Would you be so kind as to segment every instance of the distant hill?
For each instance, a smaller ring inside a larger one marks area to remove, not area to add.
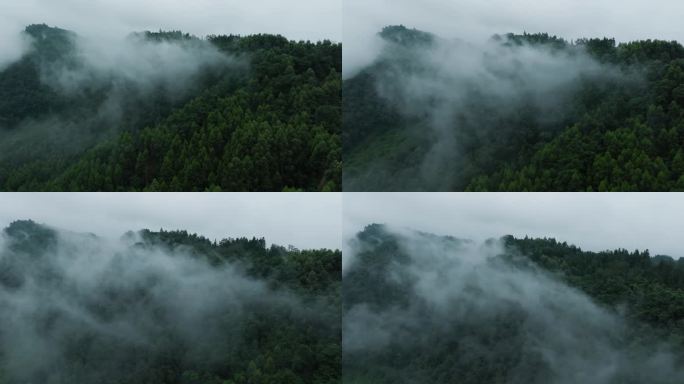
[[[388,26],[378,34],[384,43],[374,62],[344,81],[343,147],[345,162],[344,180],[345,190],[508,191],[670,191],[684,188],[683,118],[684,104],[684,47],[676,41],[645,40],[618,44],[611,38],[578,39],[570,41],[543,33],[494,35],[487,43],[475,44],[442,38],[425,32],[400,26]]]
[[[111,46],[65,30],[44,25],[30,25],[25,32],[33,44],[28,53],[0,73],[0,190],[105,191],[201,191],[210,190],[263,191],[300,190],[339,190],[341,174],[341,45],[329,42],[294,42],[275,35],[233,36],[211,36],[201,39],[179,31],[133,33],[121,44]]]
[[[679,383],[684,376],[684,260],[664,262],[664,256],[650,257],[648,251],[625,251],[586,252],[575,246],[549,238],[539,239],[506,236],[479,244],[471,241],[405,230],[398,231],[386,226],[373,224],[367,227],[354,238],[343,279],[343,377],[345,383],[500,383],[504,384],[531,383]]]
[[[68,383],[165,383],[248,384],[256,381],[332,384],[340,381],[340,252],[335,250],[300,250],[274,245],[268,248],[264,239],[231,238],[215,241],[184,231],[148,231],[128,232],[119,241],[105,240],[94,235],[67,232],[28,220],[13,222],[0,235],[0,382],[9,384],[33,382]]]

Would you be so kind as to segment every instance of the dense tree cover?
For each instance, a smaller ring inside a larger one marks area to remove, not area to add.
[[[398,66],[404,69],[403,79],[408,79],[424,70],[422,62],[426,46],[438,41],[438,37],[426,38],[424,32],[389,26],[380,34],[393,49],[391,55],[384,53],[372,64],[344,82],[344,127],[345,185],[356,190],[411,190],[430,189],[488,191],[662,191],[679,190],[684,187],[683,147],[684,141],[684,46],[674,41],[647,40],[616,44],[614,39],[581,39],[571,42],[547,34],[497,35],[491,40],[505,46],[524,46],[552,54],[548,57],[587,55],[601,68],[601,76],[579,78],[553,94],[568,93],[552,108],[524,98],[497,100],[474,93],[468,94],[466,103],[451,110],[459,115],[447,124],[448,136],[434,137],[434,103],[444,96],[434,95],[433,103],[423,107],[416,101],[412,107],[422,110],[409,114],[403,113],[406,108],[380,94],[378,90]],[[425,175],[425,160],[437,145],[450,146],[436,175]],[[523,67],[528,65],[523,55],[517,63]],[[396,46],[402,46],[404,54],[398,56]],[[569,61],[567,71],[571,72],[573,63]]]
[[[559,242],[552,238],[544,239],[525,238],[520,240],[507,235],[504,239],[506,246],[518,251],[546,270],[556,273],[567,283],[580,289],[607,306],[614,308],[627,308],[621,313],[630,319],[654,326],[654,330],[684,346],[684,257],[676,260],[669,256],[659,255],[651,258],[648,250],[642,251],[636,250],[631,252],[624,249],[600,252],[588,252],[564,242]]]
[[[29,36],[33,36],[36,49],[34,54],[24,57],[21,61],[5,69],[0,77],[0,121],[1,127],[10,127],[31,116],[40,117],[52,111],[60,111],[67,107],[68,101],[59,98],[56,92],[41,82],[39,70],[39,65],[42,61],[57,60],[62,59],[69,52],[73,50],[72,35],[69,31],[38,25],[33,25],[26,28],[26,32]]]
[[[270,191],[293,190],[332,191],[341,189],[341,45],[330,42],[296,42],[274,35],[232,36],[211,36],[202,40],[178,31],[134,34],[134,38],[160,43],[183,44],[193,47],[213,47],[228,57],[232,64],[205,72],[194,78],[180,95],[160,86],[142,93],[116,79],[97,83],[70,94],[60,92],[44,82],[44,69],[56,65],[79,69],[81,64],[72,33],[42,25],[28,27],[26,33],[32,37],[33,48],[26,56],[0,73],[0,121],[4,154],[0,156],[0,188],[4,190],[137,191]],[[102,115],[103,105],[110,106],[114,86],[121,119],[114,122]]]
[[[195,383],[200,384],[335,383],[340,382],[340,316],[341,256],[339,250],[299,250],[292,247],[267,246],[263,238],[232,238],[215,241],[184,231],[154,231],[128,232],[121,240],[126,245],[107,261],[104,275],[97,276],[106,247],[97,236],[66,233],[29,221],[17,221],[4,230],[0,252],[0,303],[22,309],[10,315],[4,307],[0,312],[0,324],[5,326],[20,319],[31,324],[24,330],[0,328],[0,382],[9,384],[31,382],[72,383]],[[162,274],[150,267],[159,252],[172,255],[161,263]],[[34,356],[24,356],[16,350],[23,347],[39,349]],[[67,261],[87,257],[88,266],[73,265]],[[267,288],[254,296],[253,291],[265,283]],[[35,346],[25,338],[36,337]],[[37,304],[28,304],[32,300],[46,300]],[[46,361],[56,362],[56,366],[46,366]],[[69,273],[80,269],[76,278]],[[89,256],[78,252],[94,252]]]
[[[554,239],[515,238],[507,235],[499,241],[489,240],[484,247],[496,250],[479,263],[472,260],[483,248],[471,247],[469,241],[420,233],[396,233],[381,225],[370,225],[355,238],[355,256],[343,276],[343,320],[344,328],[343,378],[347,383],[403,383],[422,382],[445,383],[679,383],[684,373],[684,260],[663,256],[651,257],[648,251],[615,251],[590,252]]]
[[[155,246],[176,247],[183,247],[190,250],[196,256],[205,259],[214,266],[226,263],[240,264],[251,277],[267,280],[276,287],[283,286],[301,293],[317,295],[323,293],[335,300],[340,287],[341,255],[339,251],[323,250],[301,250],[291,246],[285,247],[277,245],[267,246],[265,238],[230,238],[212,241],[200,235],[189,233],[183,230],[177,231],[166,231],[162,229],[158,231],[143,230],[139,232],[144,243]],[[126,236],[135,236],[130,231]]]

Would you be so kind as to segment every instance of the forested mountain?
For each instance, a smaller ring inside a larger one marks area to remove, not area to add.
[[[628,251],[623,249],[601,252],[588,252],[558,240],[505,237],[480,244],[467,240],[396,229],[382,225],[371,225],[357,235],[352,244],[353,254],[343,276],[343,377],[345,383],[546,383],[628,384],[633,383],[680,383],[684,378],[684,260],[663,256],[651,257],[648,251]]]
[[[344,81],[343,149],[345,161],[344,184],[348,190],[460,190],[483,191],[669,191],[684,189],[684,47],[676,41],[645,40],[617,44],[614,39],[597,38],[568,41],[548,34],[496,35],[483,46],[447,39],[401,26],[384,28],[380,34],[384,47],[373,63]]]
[[[217,242],[183,231],[151,231],[129,232],[116,242],[92,235],[65,232],[29,221],[18,221],[5,228],[0,239],[0,383],[181,383],[185,384],[336,383],[340,382],[340,252],[329,250],[302,250],[266,245],[264,239],[225,239]]]
[[[27,54],[0,72],[0,190],[107,191],[272,191],[291,190],[332,191],[341,189],[341,44],[329,42],[295,42],[275,35],[231,36],[212,36],[202,39],[179,32],[148,32],[131,34],[124,42],[102,41],[44,25],[31,25],[24,32],[32,45]]]

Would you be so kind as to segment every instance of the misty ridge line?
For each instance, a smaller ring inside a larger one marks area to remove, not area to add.
[[[277,275],[269,276],[260,257],[270,255],[277,265],[279,258],[300,258],[317,251],[273,246],[266,248],[264,239],[227,239],[217,242],[184,231],[128,232],[118,240],[105,240],[94,235],[63,231],[29,221],[17,221],[8,226],[0,237],[0,378],[14,382],[106,382],[117,379],[142,380],[164,365],[164,356],[171,354],[177,366],[224,375],[248,363],[247,356],[255,354],[249,347],[253,341],[245,338],[256,317],[266,321],[279,321],[290,327],[312,327],[308,337],[326,338],[330,329],[340,328],[326,291],[310,292],[279,282]],[[133,371],[121,369],[140,358]],[[245,361],[235,360],[237,355],[244,355]],[[87,356],[81,364],[80,352]]]
[[[145,126],[157,124],[160,119],[154,119],[155,114],[165,115],[164,108],[180,104],[197,93],[206,82],[220,80],[222,72],[244,73],[249,67],[249,58],[245,55],[234,55],[221,51],[210,42],[178,31],[166,32],[136,32],[124,37],[100,41],[66,30],[41,24],[27,26],[21,35],[28,46],[21,56],[5,67],[5,71],[14,70],[25,77],[27,69],[12,69],[21,64],[35,70],[36,81],[52,93],[47,110],[39,110],[17,118],[7,118],[7,126],[0,120],[3,142],[3,157],[17,159],[34,156],[23,147],[29,143],[36,148],[46,147],[47,152],[62,150],[67,154],[73,154],[126,130],[133,130],[142,122]],[[30,99],[17,101],[25,105],[40,102]],[[25,106],[15,105],[13,109],[24,110]]]
[[[366,86],[366,92],[383,101],[384,105],[374,106],[377,120],[384,118],[395,124],[384,129],[388,142],[393,135],[402,135],[406,146],[413,150],[408,159],[379,158],[352,166],[346,177],[350,188],[364,190],[377,188],[370,182],[375,178],[415,179],[394,187],[403,190],[448,190],[467,187],[472,166],[468,154],[493,141],[517,140],[516,119],[527,119],[527,126],[534,125],[538,136],[552,137],[576,122],[578,111],[576,97],[581,90],[590,89],[597,93],[613,88],[639,90],[645,86],[645,69],[611,62],[602,58],[600,51],[605,46],[615,46],[615,39],[578,39],[570,42],[549,34],[493,35],[491,39],[478,44],[455,39],[444,39],[430,33],[399,26],[387,26],[377,35],[380,43],[370,64],[356,68],[344,79],[347,89]],[[353,153],[357,146],[363,148],[363,136],[383,135],[383,128],[371,127],[369,133],[349,133],[344,151]],[[352,124],[363,125],[352,116],[345,126],[353,132]],[[351,113],[355,102],[346,100],[345,112]],[[406,163],[401,169],[392,170],[392,163]],[[355,164],[362,159],[351,158]]]
[[[99,34],[94,37],[81,35],[74,32],[45,24],[31,24],[21,31],[17,31],[14,37],[19,43],[14,44],[22,47],[20,53],[11,58],[6,58],[0,62],[0,71],[23,58],[27,55],[35,52],[41,42],[47,38],[46,34],[38,30],[45,28],[61,31],[77,51],[81,59],[85,62],[93,65],[94,69],[114,72],[118,69],[126,73],[126,68],[136,60],[148,61],[144,66],[131,68],[141,70],[135,75],[145,75],[152,72],[153,66],[170,64],[170,59],[176,59],[182,53],[174,52],[176,48],[187,51],[191,55],[179,57],[185,59],[212,63],[218,60],[228,60],[235,58],[211,46],[211,41],[219,37],[239,38],[244,35],[231,33],[225,34],[211,34],[201,37],[178,30],[168,30],[160,29],[156,31],[150,30],[129,33],[121,36],[108,36],[102,41],[114,48],[113,52],[107,52],[104,47],[100,47],[96,39],[103,37]],[[139,46],[144,46],[154,52],[148,53],[142,53],[141,57],[133,57],[141,51]],[[311,40],[287,40],[291,42],[310,43]],[[317,42],[334,42],[328,39],[322,39]],[[223,57],[211,57],[219,53],[223,53]],[[207,50],[203,48],[214,48]],[[254,34],[258,36],[264,34]],[[273,35],[278,37],[282,35]]]
[[[100,82],[116,86],[118,82],[129,83],[143,91],[155,86],[167,87],[169,92],[180,92],[201,71],[231,64],[239,66],[239,62],[226,53],[221,52],[209,43],[209,39],[201,39],[178,31],[134,32],[125,37],[110,39],[104,42],[99,42],[73,32],[43,25],[30,25],[22,34],[25,40],[30,42],[30,47],[23,56],[45,50],[39,59],[41,80],[55,89],[66,94],[71,94],[86,86],[95,86]],[[46,46],[44,45],[58,43],[63,46]],[[63,48],[67,52],[59,52]]]
[[[473,264],[485,263],[492,259],[500,258],[512,249],[517,253],[515,258],[507,257],[508,261],[527,259],[519,266],[525,266],[542,273],[549,273],[548,269],[540,264],[515,245],[515,241],[538,241],[569,249],[576,253],[584,254],[589,258],[597,258],[603,255],[636,255],[644,258],[655,265],[684,265],[684,257],[676,255],[660,254],[652,255],[648,249],[635,249],[631,251],[625,248],[607,248],[596,251],[583,250],[582,247],[551,237],[537,237],[528,235],[516,236],[508,234],[479,241],[448,234],[437,234],[422,230],[418,230],[407,226],[399,226],[387,223],[374,223],[368,225],[354,237],[348,240],[346,246],[351,257],[347,259],[342,271],[344,276],[345,272],[354,266],[354,260],[357,255],[369,252],[382,243],[381,238],[373,237],[368,237],[367,233],[373,233],[379,231],[398,238],[395,251],[402,250],[416,258],[422,257],[424,252],[420,252],[414,247],[415,243],[407,240],[417,236],[423,238],[423,244],[433,239],[440,247],[435,246],[425,256],[427,261],[436,256],[432,254],[438,254],[446,260],[453,258],[460,258],[463,262]],[[560,269],[552,270],[553,277],[561,280],[567,278]],[[403,263],[408,261],[407,256],[399,256],[396,261]],[[468,252],[455,252],[464,250]]]
[[[198,79],[199,74],[205,71],[239,70],[247,65],[247,60],[220,51],[210,43],[210,39],[201,39],[179,31],[135,32],[125,37],[100,41],[65,30],[41,24],[28,26],[22,34],[31,42],[31,48],[23,55],[38,54],[37,62],[41,81],[64,96],[85,96],[101,88],[109,94],[102,105],[117,103],[117,98],[131,97],[131,92],[142,98],[154,91],[162,91],[173,100],[182,98]]]
[[[102,40],[43,24],[35,24],[27,27],[20,35],[27,48],[0,70],[4,70],[21,61],[28,59],[37,66],[40,82],[60,96],[70,98],[72,103],[95,98],[96,102],[92,111],[88,111],[89,116],[76,116],[79,123],[85,118],[91,121],[85,125],[93,126],[105,124],[112,126],[131,123],[125,120],[125,115],[135,108],[134,103],[142,103],[148,97],[160,98],[170,103],[178,103],[195,93],[201,86],[201,82],[217,82],[219,73],[227,71],[241,74],[249,70],[250,52],[228,52],[220,49],[212,42],[224,37],[230,39],[239,38],[241,35],[209,35],[203,38],[179,31],[133,32],[126,36],[112,37]],[[50,113],[46,116],[31,116],[23,122],[26,129],[39,125],[51,127],[82,125],[66,120],[60,125],[59,113]],[[36,140],[41,134],[45,134],[49,129],[37,129],[31,140]],[[0,129],[3,124],[0,116]]]
[[[578,277],[553,267],[560,261],[554,254],[563,251],[570,257],[621,259],[655,270],[665,268],[678,268],[673,259],[651,258],[646,251],[630,253],[623,250],[591,254],[551,239],[516,239],[509,236],[480,243],[384,225],[369,225],[352,240],[353,260],[345,267],[343,293],[343,370],[349,383],[378,382],[447,382],[454,377],[468,378],[465,382],[520,383],[677,383],[684,379],[684,352],[679,338],[669,334],[665,325],[656,323],[651,326],[634,315],[644,309],[629,301],[608,303],[600,290],[590,290],[575,281]]]
[[[27,26],[36,49],[0,73],[0,125],[6,128],[0,131],[0,186],[5,190],[255,190],[337,190],[342,175],[338,141],[340,116],[338,74],[341,70],[341,46],[327,41],[295,43],[279,35],[210,35],[202,39],[178,31],[138,33],[121,40],[96,39],[92,36],[78,37],[68,31],[43,25]]]

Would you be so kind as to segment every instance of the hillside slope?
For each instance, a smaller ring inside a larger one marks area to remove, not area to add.
[[[105,191],[202,191],[206,190],[279,191],[285,189],[318,190],[339,190],[341,174],[340,124],[341,46],[330,42],[295,42],[273,35],[235,36],[211,36],[201,39],[179,32],[140,33],[131,35],[122,46],[95,42],[60,29],[40,25],[28,27],[25,33],[32,37],[32,51],[0,73],[0,128],[2,137],[0,161],[0,190]]]
[[[151,231],[129,232],[116,242],[89,234],[70,233],[27,221],[17,221],[0,234],[0,382],[9,384],[33,382],[68,383],[165,383],[169,384],[336,383],[340,381],[340,252],[330,250],[300,250],[274,245],[268,248],[264,239],[229,238],[216,242],[185,231]]]
[[[616,44],[614,39],[581,39],[571,42],[547,34],[497,35],[480,46],[454,40],[449,40],[400,26],[386,27],[381,34],[384,45],[375,62],[344,82],[344,127],[345,189],[356,190],[591,191],[659,191],[680,190],[684,185],[683,151],[684,139],[684,47],[676,42],[648,40]]]
[[[353,256],[343,275],[343,375],[345,383],[411,383],[420,382],[485,384],[545,383],[549,384],[582,383],[600,384],[625,383],[679,383],[684,376],[684,263],[665,256],[651,258],[647,252],[619,250],[594,253],[551,239],[518,239],[508,236],[480,244],[467,240],[370,225],[352,241]]]

